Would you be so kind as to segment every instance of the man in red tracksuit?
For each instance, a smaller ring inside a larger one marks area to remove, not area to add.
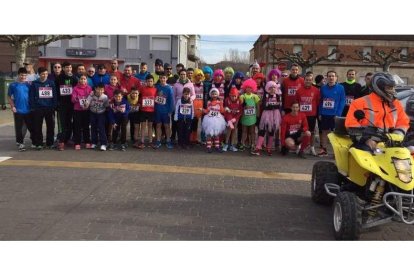
[[[281,87],[282,92],[283,106],[283,107],[285,114],[291,112],[291,108],[292,104],[296,101],[296,91],[303,86],[304,86],[304,80],[303,78],[299,76],[299,67],[298,65],[294,63],[291,67],[291,72],[289,76],[283,80]]]

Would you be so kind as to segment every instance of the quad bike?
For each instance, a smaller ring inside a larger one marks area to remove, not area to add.
[[[402,135],[385,132],[381,129],[370,127],[361,128],[352,133],[347,132],[344,126],[345,118],[336,118],[335,132],[329,134],[328,137],[333,148],[335,157],[336,165],[332,162],[320,161],[314,164],[312,173],[311,198],[316,204],[333,205],[333,231],[336,240],[358,240],[362,230],[393,221],[409,224],[414,224],[414,196],[413,192],[414,184],[413,177],[414,173],[413,158],[407,148],[402,145],[403,139]],[[354,148],[351,136],[361,134],[368,135],[378,142],[376,150],[372,152]]]

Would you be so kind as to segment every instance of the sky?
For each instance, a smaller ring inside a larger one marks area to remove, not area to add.
[[[230,49],[237,49],[241,52],[249,52],[253,47],[254,43],[260,35],[201,35],[200,40],[200,51],[201,59],[205,61],[210,64],[214,64],[222,60],[225,53],[228,53]]]

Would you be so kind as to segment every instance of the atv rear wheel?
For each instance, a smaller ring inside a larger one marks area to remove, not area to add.
[[[358,201],[358,199],[356,195],[350,192],[340,192],[335,198],[333,206],[333,227],[335,239],[340,240],[358,240],[359,238],[362,226],[362,208]]]
[[[336,166],[334,163],[325,161],[319,161],[314,164],[312,172],[311,189],[311,197],[314,202],[320,204],[327,205],[331,205],[333,201],[333,197],[328,194],[325,189],[325,183],[332,183],[337,184],[339,183],[338,176],[338,171]]]

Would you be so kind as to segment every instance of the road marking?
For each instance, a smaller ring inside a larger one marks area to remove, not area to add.
[[[93,162],[81,162],[59,161],[22,160],[10,160],[0,163],[0,166],[17,166],[40,167],[80,168],[81,169],[113,169],[117,170],[140,171],[167,173],[182,173],[186,174],[209,175],[226,176],[248,178],[271,179],[278,179],[298,181],[311,181],[311,174],[291,173],[286,173],[263,171],[244,170],[234,169],[226,169],[206,167],[191,167],[162,165],[142,164],[130,163],[115,163]]]
[[[2,162],[12,158],[13,157],[1,157],[0,155],[0,162]]]

